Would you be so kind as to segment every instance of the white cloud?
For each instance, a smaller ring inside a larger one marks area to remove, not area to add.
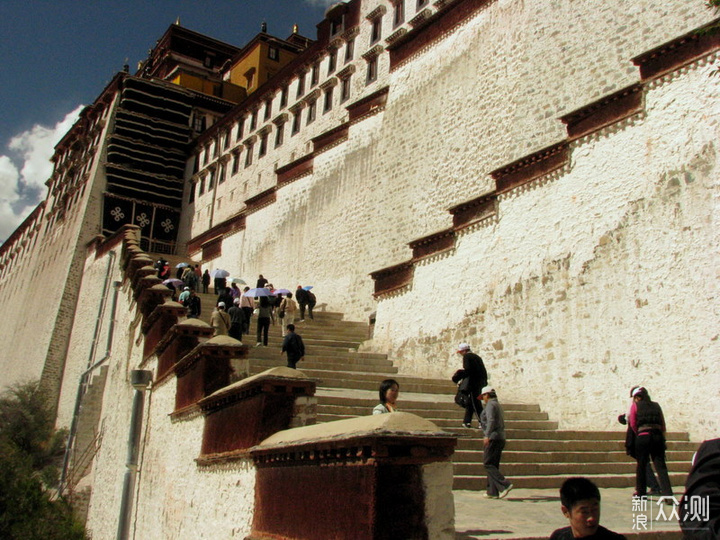
[[[5,240],[45,196],[46,189],[45,182],[52,173],[52,164],[49,159],[53,156],[54,147],[75,122],[84,106],[79,106],[53,127],[38,125],[13,137],[7,147],[10,155],[0,155],[0,242]]]
[[[54,147],[73,125],[84,106],[80,106],[73,111],[67,114],[64,119],[51,128],[45,126],[37,125],[27,131],[13,137],[8,145],[11,150],[15,152],[23,164],[21,171],[21,180],[26,186],[38,188],[44,190],[46,181],[52,173],[52,165],[49,159],[53,156]]]

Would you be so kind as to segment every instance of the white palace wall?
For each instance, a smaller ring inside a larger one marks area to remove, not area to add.
[[[175,408],[176,381],[174,375],[148,388],[145,398],[139,470],[134,497],[132,527],[137,538],[241,538],[249,534],[253,515],[255,471],[250,459],[242,460],[221,467],[199,467],[194,460],[200,455],[203,430],[203,415],[198,415],[180,420],[171,419],[170,414]],[[105,363],[108,368],[98,428],[99,436],[91,473],[78,487],[92,486],[92,493],[88,513],[87,528],[94,538],[114,537],[118,527],[134,391],[130,381],[131,369],[153,370],[153,381],[157,378],[157,357],[153,356],[143,365],[143,336],[130,282],[125,279],[119,291],[115,324],[109,358]],[[109,264],[109,253],[96,259],[93,252],[87,257],[81,300],[87,291],[100,290]],[[76,364],[86,365],[88,343],[75,340],[75,335],[91,333],[85,325],[92,310],[88,304],[87,314],[80,307],[73,332],[73,350],[78,352],[68,360],[68,374]],[[118,255],[111,264],[113,279],[120,279],[120,244],[116,249]],[[104,353],[107,334],[104,330],[100,358]],[[110,310],[109,304],[103,326],[108,327]],[[78,376],[69,392],[74,399]]]
[[[645,112],[627,125],[572,144],[569,170],[529,191],[501,196],[497,221],[460,237],[451,257],[417,265],[411,291],[375,302],[371,272],[411,259],[408,242],[451,226],[450,207],[493,190],[490,172],[568,137],[560,117],[641,80],[632,58],[708,22],[713,13],[683,0],[664,2],[530,2],[499,0],[489,4],[438,41],[390,72],[388,54],[382,53],[380,79],[351,97],[352,102],[387,85],[390,91],[383,111],[350,124],[347,141],[315,155],[312,173],[277,188],[276,202],[247,215],[244,230],[224,236],[221,255],[208,266],[223,267],[253,283],[260,272],[277,287],[313,284],[319,301],[357,321],[377,310],[376,338],[365,347],[389,353],[403,372],[446,376],[458,366],[452,347],[466,338],[486,357],[494,381],[509,399],[527,398],[540,403],[566,427],[609,426],[614,415],[596,418],[594,411],[623,409],[628,387],[643,383],[662,401],[670,403],[670,390],[679,383],[688,391],[699,384],[706,399],[673,417],[673,429],[689,429],[693,437],[717,435],[718,373],[715,365],[717,316],[717,237],[711,225],[715,219],[717,112],[717,87],[709,66],[698,66],[663,79],[646,93]],[[314,132],[304,125],[299,139],[229,178],[222,190],[248,185],[245,199],[268,189],[273,168],[303,156],[303,142],[346,120],[343,107],[336,107]],[[228,217],[244,208],[240,202],[222,209]],[[196,236],[209,225],[198,222],[189,226]],[[367,38],[362,29],[356,44],[361,53]],[[567,398],[582,387],[582,400]],[[365,2],[363,15],[379,3]],[[355,74],[362,78],[362,60]]]
[[[99,232],[101,192],[104,188],[104,172],[101,164],[104,154],[104,144],[89,144],[83,160],[73,166],[84,167],[86,171],[69,204],[57,200],[57,194],[51,191],[26,245],[15,254],[0,282],[0,308],[5,316],[0,328],[0,342],[9,344],[0,360],[3,377],[0,387],[12,385],[18,381],[42,379],[43,389],[47,392],[54,407],[64,375],[64,368],[80,285],[83,278],[83,266],[86,244]],[[93,135],[96,141],[104,141],[108,126],[101,124]],[[66,172],[56,172],[51,180],[57,181]],[[64,218],[54,218],[53,213],[63,213]]]
[[[718,175],[717,146],[720,108],[714,98],[718,91],[714,65],[700,62],[652,83],[646,95],[645,113],[618,127],[612,127],[573,143],[569,168],[501,198],[497,218],[461,236],[451,255],[416,266],[411,291],[380,301],[373,348],[391,351],[403,370],[425,375],[450,374],[459,366],[454,350],[459,341],[468,341],[484,358],[493,383],[506,398],[538,402],[565,428],[608,427],[614,423],[613,410],[621,410],[629,387],[641,383],[669,410],[671,430],[689,430],[692,438],[711,438],[720,431],[717,413],[720,404],[718,350]],[[427,309],[427,298],[433,298],[432,309]]]
[[[313,173],[277,189],[277,202],[248,216],[245,230],[224,237],[221,257],[210,262],[209,267],[223,267],[252,283],[260,272],[276,286],[294,289],[297,284],[314,284],[319,300],[355,319],[365,320],[374,309],[370,272],[408,259],[407,242],[448,226],[447,208],[492,189],[487,172],[564,138],[564,128],[558,117],[638,80],[638,72],[630,58],[704,23],[710,13],[678,1],[658,5],[652,2],[623,3],[495,1],[416,57],[389,73],[388,53],[381,54],[379,81],[365,87],[355,86],[351,102],[388,85],[389,93],[385,111],[350,125],[347,142],[314,156]],[[189,206],[183,219],[192,237],[207,229],[212,196],[222,198],[213,225],[243,209],[242,201],[272,187],[273,170],[308,153],[306,141],[348,119],[343,106],[336,107],[293,136],[286,135],[287,143],[232,176],[213,195],[206,193]],[[352,81],[363,79],[365,61],[359,57],[368,41],[364,24],[356,41],[357,70]],[[365,2],[362,13],[369,13],[379,2]]]

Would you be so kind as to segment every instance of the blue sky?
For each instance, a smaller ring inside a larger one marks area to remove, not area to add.
[[[267,21],[269,33],[283,38],[289,35],[295,22],[299,25],[301,34],[316,38],[315,24],[321,22],[325,9],[336,0],[94,0],[0,0],[0,64],[3,68],[0,90],[0,243],[8,236],[45,195],[44,183],[52,169],[49,162],[53,146],[71,125],[82,106],[91,103],[127,60],[132,72],[169,26],[179,17],[182,26],[237,46],[242,46],[259,31],[261,22]]]

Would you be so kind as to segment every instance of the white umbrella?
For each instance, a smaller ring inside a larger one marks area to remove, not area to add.
[[[189,266],[189,264],[185,262],[182,262],[178,264],[177,263],[176,268],[183,268]]]
[[[271,296],[270,290],[263,288],[253,288],[244,293],[243,296],[257,298],[255,297],[260,297],[264,296],[267,297]]]
[[[234,283],[244,285],[248,284],[241,278],[232,278],[230,281],[230,283]]]
[[[229,272],[223,269],[218,268],[210,272],[210,276],[213,278],[227,278],[230,274]]]

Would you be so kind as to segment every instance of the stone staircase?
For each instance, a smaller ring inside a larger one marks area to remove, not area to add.
[[[296,322],[296,326],[306,345],[306,359],[297,366],[302,372],[317,380],[318,423],[367,415],[378,402],[377,389],[383,378],[394,378],[400,383],[400,409],[428,419],[444,430],[458,436],[458,444],[454,457],[455,469],[454,490],[485,490],[485,473],[482,464],[482,432],[476,428],[468,429],[460,427],[463,412],[453,401],[455,386],[451,381],[399,375],[398,370],[385,354],[358,352],[358,347],[368,336],[368,326],[363,323],[343,321],[340,313],[317,312],[314,321]],[[519,488],[558,488],[566,477],[576,475],[591,477],[600,487],[617,487],[630,488],[634,486],[634,462],[624,451],[624,430],[618,425],[617,431],[562,431],[537,404],[515,403],[501,396],[505,415],[508,441],[502,460],[502,472]],[[255,325],[251,324],[251,336],[243,338],[243,342],[250,346],[251,375],[273,367],[285,365],[286,359],[280,352],[281,330],[278,324],[271,326],[268,347],[255,347]],[[683,486],[696,445],[690,441],[687,433],[668,432],[667,462],[673,486]],[[208,321],[216,298],[214,294],[202,295],[202,319]]]

